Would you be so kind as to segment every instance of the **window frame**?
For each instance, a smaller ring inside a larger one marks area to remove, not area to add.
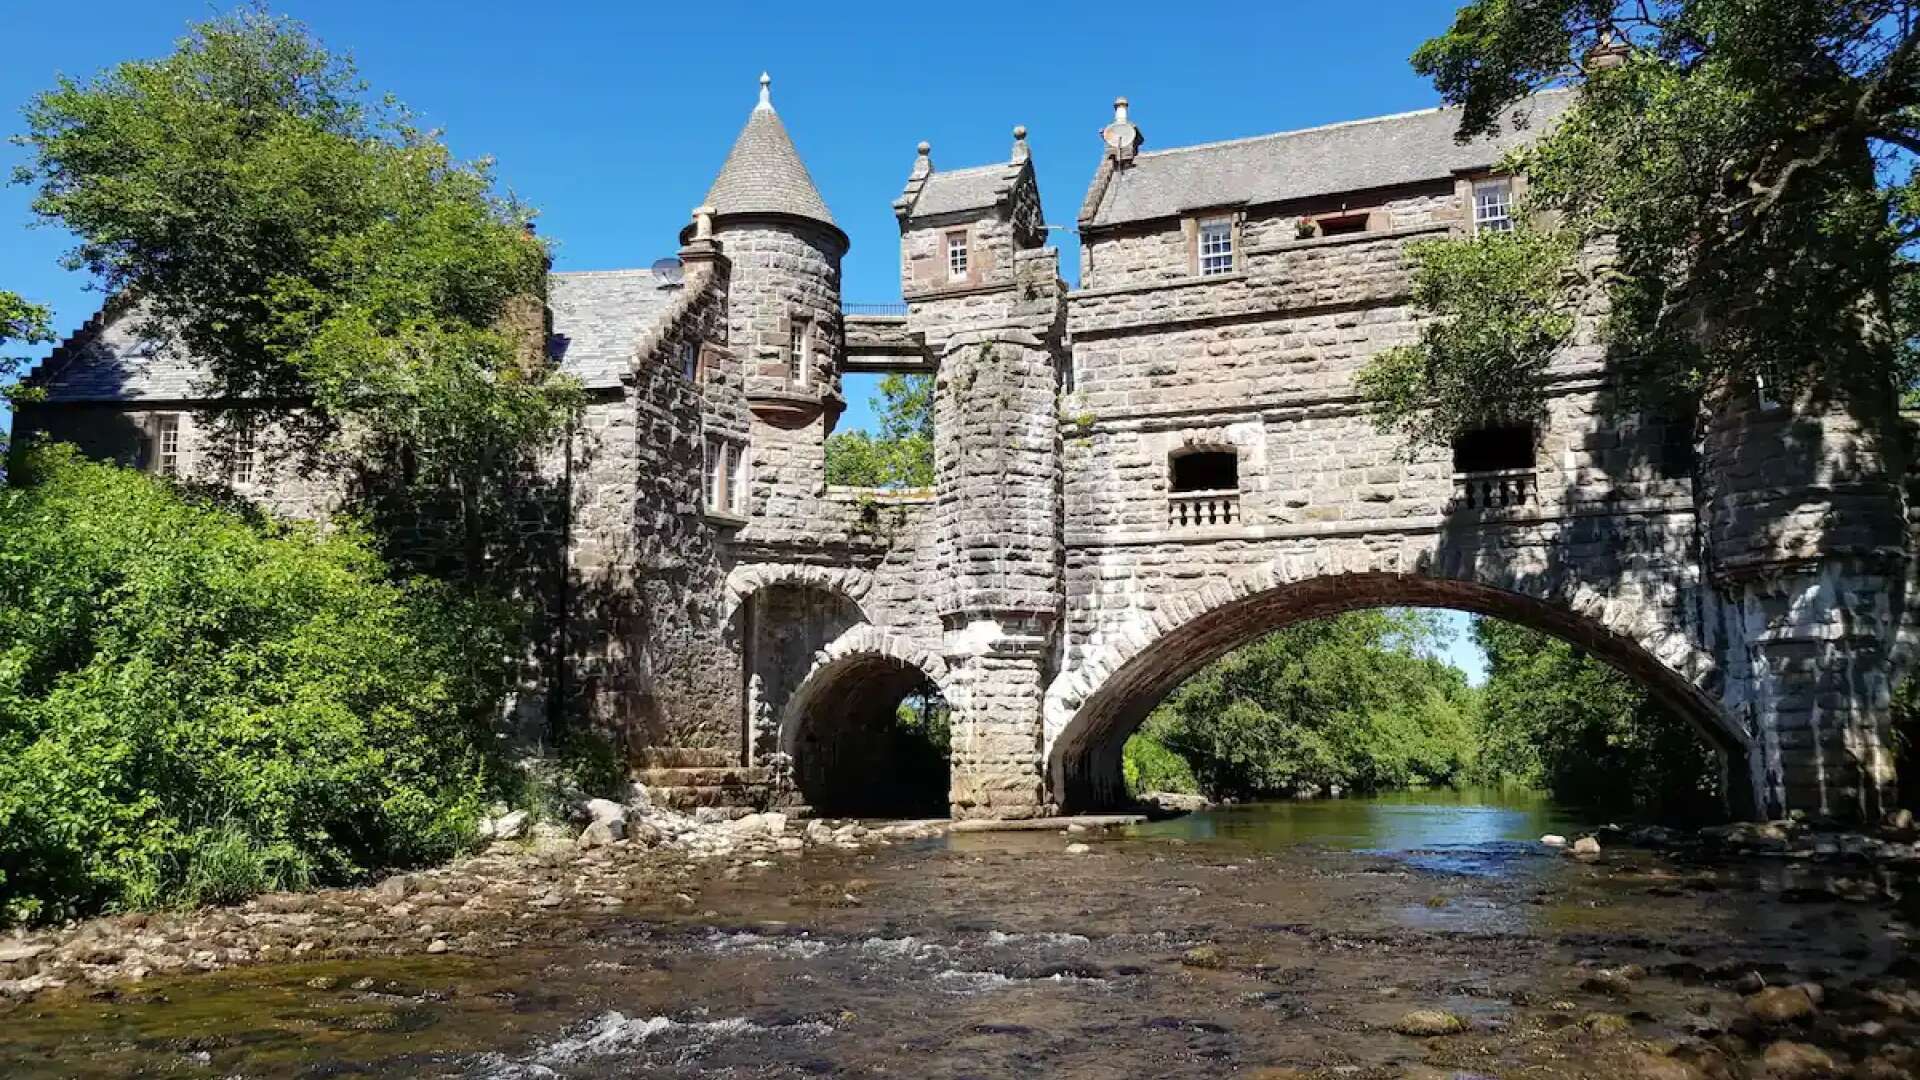
[[[153,473],[160,476],[175,477],[183,475],[185,458],[183,447],[181,417],[177,414],[162,414],[156,419]]]
[[[943,234],[944,246],[944,263],[946,270],[946,282],[951,283],[967,283],[973,281],[973,269],[969,229],[948,230]]]
[[[230,437],[228,472],[229,484],[236,487],[253,485],[257,481],[260,461],[257,428],[250,418],[242,418],[235,421]]]
[[[1195,219],[1194,248],[1196,277],[1215,277],[1233,274],[1238,268],[1238,231],[1235,214],[1201,216]],[[1210,233],[1224,240],[1224,247],[1218,250],[1209,251]]]
[[[803,388],[810,384],[814,346],[813,337],[813,318],[803,315],[790,315],[788,354],[788,380],[791,386]]]
[[[701,343],[697,339],[689,338],[680,342],[678,349],[679,368],[682,376],[691,382],[700,382],[700,372]]]
[[[744,520],[747,512],[750,469],[746,442],[719,434],[709,433],[704,437],[702,472],[702,509],[707,515]]]
[[[1478,235],[1484,232],[1512,232],[1517,226],[1514,213],[1515,186],[1513,177],[1505,175],[1477,177],[1470,182],[1468,194],[1473,235]],[[1497,201],[1489,200],[1483,203],[1482,192],[1497,192],[1501,195]],[[1498,213],[1483,213],[1483,207],[1498,207]]]

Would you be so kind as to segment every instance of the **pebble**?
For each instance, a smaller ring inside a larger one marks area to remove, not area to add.
[[[1812,1016],[1817,1010],[1817,1006],[1808,990],[1800,986],[1764,988],[1746,998],[1745,1005],[1748,1014],[1761,1023],[1777,1025],[1797,1022]]]
[[[1075,842],[1066,846],[1065,852],[1070,855],[1076,855],[1085,854],[1091,851],[1090,846],[1084,843]]]
[[[1466,1029],[1466,1023],[1459,1017],[1443,1010],[1421,1009],[1405,1013],[1393,1026],[1393,1030],[1399,1034],[1416,1037],[1428,1037],[1458,1034]]]

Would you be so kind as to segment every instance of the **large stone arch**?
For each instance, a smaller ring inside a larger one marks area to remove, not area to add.
[[[1325,551],[1316,555],[1284,556],[1191,589],[1139,597],[1130,626],[1106,633],[1050,685],[1044,707],[1043,748],[1053,800],[1070,810],[1112,802],[1118,794],[1120,746],[1160,699],[1205,664],[1261,633],[1303,620],[1374,606],[1419,606],[1454,608],[1513,621],[1573,642],[1636,679],[1668,709],[1687,718],[1727,762],[1727,788],[1736,813],[1751,813],[1764,791],[1763,755],[1751,733],[1719,704],[1721,672],[1675,611],[1598,591],[1579,580],[1552,589],[1535,576],[1468,566],[1452,573],[1388,570],[1365,556],[1344,559]]]
[[[884,775],[888,750],[879,740],[890,725],[892,713],[904,696],[927,685],[944,696],[948,671],[943,658],[904,637],[868,623],[848,629],[819,652],[780,712],[779,747],[790,770],[789,779],[801,799],[820,810],[861,809],[856,792],[830,790],[849,783],[883,787],[898,778]],[[944,807],[948,786],[943,776],[936,791],[926,791],[929,811]]]

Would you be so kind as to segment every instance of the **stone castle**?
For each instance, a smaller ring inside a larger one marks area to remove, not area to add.
[[[1023,128],[1004,163],[940,170],[923,142],[898,200],[902,313],[867,314],[842,302],[840,266],[849,246],[772,105],[764,75],[759,100],[682,239],[677,267],[550,275],[546,356],[588,390],[586,415],[551,468],[564,506],[547,534],[551,660],[522,707],[587,718],[620,736],[640,777],[684,805],[790,802],[847,812],[887,810],[902,776],[887,731],[904,696],[937,689],[953,710],[946,803],[956,817],[1018,818],[1121,803],[1121,744],[1165,693],[1222,652],[1290,621],[1373,605],[1441,605],[1503,617],[1565,637],[1631,674],[1721,751],[1736,812],[1872,816],[1892,798],[1889,690],[1907,661],[1909,527],[1893,400],[1774,404],[1757,392],[1717,396],[1697,417],[1655,417],[1614,408],[1604,351],[1587,332],[1555,362],[1551,406],[1540,424],[1470,433],[1447,452],[1415,452],[1371,425],[1351,378],[1368,357],[1416,335],[1404,246],[1423,237],[1509,228],[1526,178],[1499,174],[1502,153],[1565,107],[1554,94],[1533,99],[1508,135],[1460,145],[1454,112],[1433,110],[1150,153],[1120,99],[1079,214],[1080,287],[1060,281]],[[217,480],[283,514],[322,515],[340,496],[338,481],[301,474],[269,452],[211,453],[199,385],[192,357],[138,339],[130,314],[111,305],[30,376],[45,398],[20,410],[16,425],[155,472]],[[936,485],[928,491],[852,490],[828,485],[823,462],[848,372],[914,372],[936,376]]]

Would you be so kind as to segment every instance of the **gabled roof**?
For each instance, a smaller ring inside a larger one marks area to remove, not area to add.
[[[743,214],[779,214],[809,219],[839,230],[784,126],[770,103],[768,76],[762,75],[761,99],[751,113],[704,201],[720,216]]]
[[[137,306],[111,303],[29,375],[28,382],[45,390],[45,400],[54,403],[199,401],[205,398],[203,369],[172,342],[154,342],[137,333],[143,314]],[[632,366],[637,343],[664,315],[679,291],[648,270],[555,272],[549,276],[549,301],[553,325],[548,349],[560,372],[573,376],[589,389],[615,388]]]
[[[913,217],[925,217],[986,209],[997,205],[1019,180],[1026,163],[1012,162],[942,172],[937,170],[926,177],[910,212]]]
[[[1550,92],[1534,96],[1511,110],[1526,127],[1505,126],[1499,135],[1462,144],[1455,141],[1460,115],[1458,108],[1432,109],[1255,137],[1140,153],[1129,164],[1114,168],[1085,225],[1099,227],[1182,215],[1192,210],[1233,205],[1257,205],[1448,178],[1457,172],[1492,166],[1509,150],[1532,139],[1572,103],[1571,92]]]

